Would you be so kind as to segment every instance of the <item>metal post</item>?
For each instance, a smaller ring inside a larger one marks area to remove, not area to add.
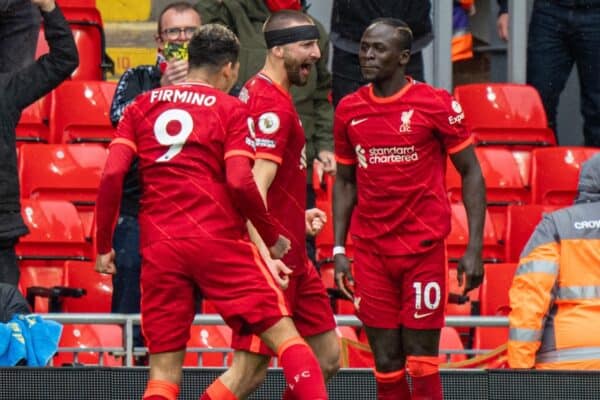
[[[519,0],[509,0],[508,4],[509,10],[509,29],[508,52],[508,81],[516,83],[526,83],[527,42],[527,1]]]
[[[126,338],[125,336],[126,348],[126,366],[129,367],[133,366],[133,321],[132,317],[128,317],[126,321],[125,330]]]
[[[451,49],[452,27],[452,12],[453,2],[450,0],[435,0],[431,2],[433,6],[434,49],[433,64],[434,78],[433,85],[442,88],[452,92],[452,72]]]

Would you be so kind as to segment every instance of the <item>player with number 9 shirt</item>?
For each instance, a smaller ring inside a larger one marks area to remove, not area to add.
[[[186,81],[180,84],[158,88],[140,95],[126,110],[111,145],[97,200],[97,271],[107,273],[114,271],[114,252],[111,248],[113,225],[117,217],[123,179],[134,157],[138,155],[142,192],[140,214],[140,241],[142,257],[142,329],[150,352],[150,377],[144,396],[145,400],[175,400],[179,389],[183,357],[195,311],[194,291],[197,287],[204,297],[212,302],[234,332],[249,332],[259,335],[273,350],[282,353],[284,373],[290,379],[299,374],[320,375],[318,363],[295,329],[281,291],[274,282],[255,246],[244,239],[248,218],[263,236],[273,258],[281,258],[289,249],[289,240],[281,235],[263,202],[251,172],[254,149],[252,125],[245,104],[227,94],[237,79],[239,43],[234,34],[223,26],[210,24],[202,27],[189,43],[189,73]],[[309,392],[325,392],[322,379],[310,382]],[[218,391],[226,390],[227,382],[223,382]],[[309,360],[300,365],[296,359]]]

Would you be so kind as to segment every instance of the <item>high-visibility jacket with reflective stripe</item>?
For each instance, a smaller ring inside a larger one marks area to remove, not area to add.
[[[523,251],[509,294],[511,309],[509,317],[510,327],[508,347],[508,361],[511,368],[586,369],[600,369],[600,202],[575,205],[546,215],[537,227]]]

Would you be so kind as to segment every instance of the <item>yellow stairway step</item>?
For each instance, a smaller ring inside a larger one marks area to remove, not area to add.
[[[151,0],[97,0],[96,5],[100,12],[104,21],[146,21],[150,18],[151,12]]]

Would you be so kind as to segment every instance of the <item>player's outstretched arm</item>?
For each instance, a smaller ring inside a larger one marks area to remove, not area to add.
[[[469,239],[466,251],[459,261],[457,269],[458,275],[458,281],[461,286],[463,282],[463,278],[466,278],[466,282],[464,294],[473,289],[478,287],[482,283],[484,274],[482,258],[483,236],[483,231],[485,219],[486,201],[486,197],[485,184],[479,163],[475,154],[473,146],[470,145],[460,151],[450,155],[451,160],[461,176],[462,184],[462,192],[463,200],[467,215],[469,230]]]
[[[334,185],[333,200],[334,233],[335,245],[334,250],[335,276],[335,280],[338,287],[347,298],[352,299],[353,297],[352,291],[349,287],[353,282],[349,260],[345,254],[344,248],[350,222],[350,218],[356,202],[356,167],[353,165],[348,165],[338,164],[336,179]]]

